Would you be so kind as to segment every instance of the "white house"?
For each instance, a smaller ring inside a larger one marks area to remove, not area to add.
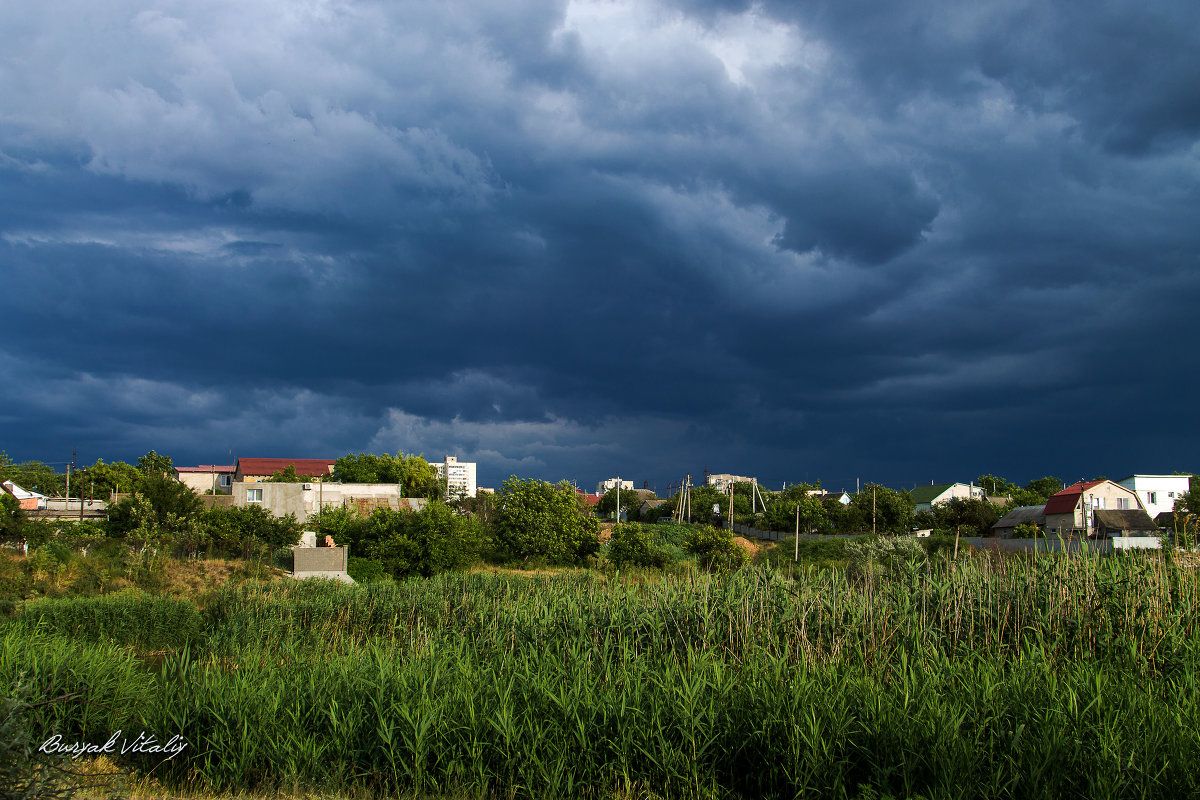
[[[1150,517],[1155,519],[1160,513],[1173,511],[1176,499],[1182,494],[1189,491],[1190,475],[1133,475],[1116,482],[1135,492]]]
[[[983,487],[979,487],[972,484],[953,483],[951,484],[932,484],[928,486],[919,486],[908,492],[914,503],[916,512],[930,512],[935,504],[947,503],[952,499],[987,499]]]

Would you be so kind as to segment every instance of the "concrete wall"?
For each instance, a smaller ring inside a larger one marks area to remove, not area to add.
[[[230,487],[221,485],[221,480],[223,475],[232,477],[230,473],[211,473],[181,472],[176,475],[182,483],[196,493],[202,495],[213,490],[215,482],[216,494],[230,494]]]
[[[390,508],[394,510],[420,510],[427,502],[421,498],[403,498],[400,484],[341,484],[320,482],[311,484],[256,482],[234,482],[233,487],[233,504],[237,506],[261,505],[273,515],[281,517],[291,513],[301,522],[305,522],[323,507],[348,507],[367,514],[377,508]],[[247,497],[251,491],[261,491],[261,502],[252,502]]]
[[[320,572],[345,572],[348,564],[348,547],[344,546],[337,547],[293,547],[293,573]]]

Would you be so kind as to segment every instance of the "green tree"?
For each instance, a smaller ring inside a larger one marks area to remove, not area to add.
[[[382,562],[385,570],[398,579],[412,575],[429,576],[443,572],[464,569],[478,559],[486,537],[482,526],[477,520],[456,514],[448,505],[439,500],[432,500],[419,512],[378,509],[369,518],[375,533],[373,543],[367,546],[367,555]]]
[[[1063,489],[1063,483],[1059,478],[1048,476],[1031,481],[1022,488],[1012,493],[1013,499],[1012,506],[1025,506],[1044,505],[1050,496],[1057,493]]]
[[[243,507],[215,507],[204,512],[198,521],[201,534],[197,541],[200,546],[211,545],[223,552],[247,558],[294,545],[298,542],[303,527],[292,513],[278,518],[259,505],[250,505]]]
[[[111,464],[106,463],[100,458],[93,465],[81,468],[72,474],[72,487],[78,486],[77,490],[73,489],[77,496],[92,497],[102,500],[107,500],[115,492],[127,493],[132,492],[137,482],[143,477],[137,468],[123,461],[118,461]]]
[[[862,530],[874,530],[879,533],[898,534],[911,532],[915,505],[908,495],[878,484],[866,484],[859,493],[853,496],[850,506],[857,511]]]
[[[161,455],[151,450],[136,461],[136,468],[145,476],[167,476],[173,473],[173,463],[171,458],[165,455]]]
[[[176,538],[193,537],[202,507],[201,499],[189,488],[172,477],[153,471],[143,477],[133,494],[109,506],[108,530],[111,534],[146,541],[171,541]]]
[[[65,492],[65,475],[57,473],[53,468],[39,461],[30,461],[14,464],[4,453],[0,453],[0,481],[10,480],[25,489],[49,496],[63,496]]]
[[[438,478],[436,470],[422,456],[399,453],[394,456],[387,453],[380,455],[361,453],[347,455],[336,459],[332,476],[332,480],[350,483],[387,483],[400,484],[406,497],[434,499],[443,497],[446,488]]]
[[[999,519],[999,514],[995,506],[985,500],[977,498],[957,498],[935,505],[933,511],[937,528],[963,534],[981,536],[988,534],[992,525]]]
[[[270,477],[265,480],[265,482],[282,483],[302,483],[315,482],[316,478],[311,475],[297,475],[295,465],[289,465],[283,470],[277,471]]]
[[[504,482],[497,496],[498,509],[495,530],[497,542],[508,557],[515,559],[543,558],[552,564],[580,564],[587,556],[597,552],[599,545],[596,521],[583,515],[577,506],[574,487],[565,482],[554,485],[544,481],[511,477]]]
[[[988,496],[999,497],[1006,497],[1011,495],[1020,489],[1017,485],[1003,478],[990,474],[979,475],[975,482],[976,485],[982,487]]]

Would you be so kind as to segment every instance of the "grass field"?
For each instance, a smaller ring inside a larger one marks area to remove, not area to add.
[[[169,792],[522,797],[1180,797],[1200,795],[1200,723],[1197,630],[1200,584],[1197,572],[1154,557],[905,560],[882,548],[872,558],[790,576],[761,565],[726,574],[571,571],[531,575],[487,571],[366,585],[245,581],[186,598],[136,592],[20,603],[0,626],[0,679],[45,699],[80,692],[87,700],[27,710],[31,736],[103,742],[114,729],[183,736],[189,747],[176,758],[118,756],[114,763]]]

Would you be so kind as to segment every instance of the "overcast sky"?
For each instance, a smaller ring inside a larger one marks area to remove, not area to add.
[[[512,475],[595,482],[615,474],[660,488],[707,469],[756,476],[769,485],[807,480],[852,489],[856,478],[901,486],[997,473],[1022,482],[1048,474],[1067,479],[1200,469],[1200,55],[1200,16],[1194,2],[703,2],[506,0],[502,2],[45,1],[0,3],[0,446],[15,460],[132,460],[152,447],[184,465],[259,456],[328,457],[366,450],[476,460],[482,486]]]

